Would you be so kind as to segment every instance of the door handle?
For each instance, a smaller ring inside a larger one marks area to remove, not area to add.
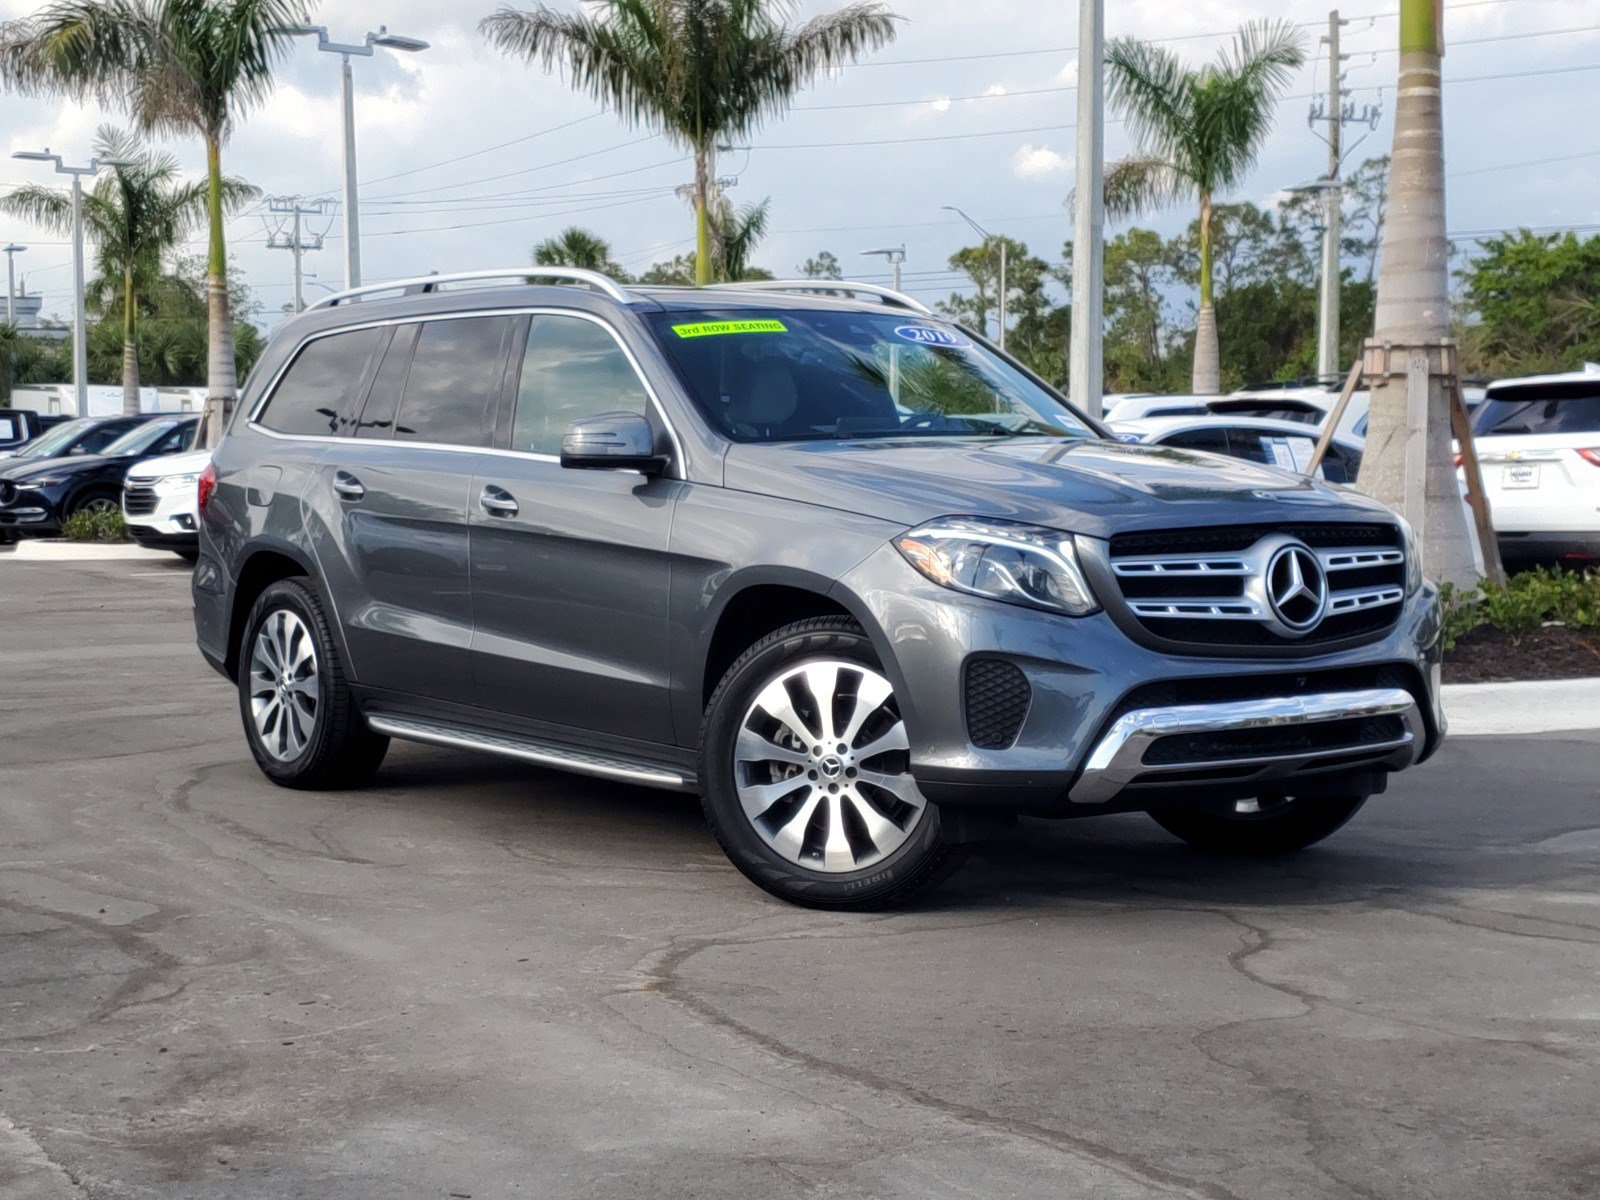
[[[337,471],[334,476],[333,489],[343,500],[354,502],[364,499],[365,489],[358,479],[344,471]]]
[[[504,489],[491,485],[484,488],[480,498],[480,505],[487,514],[498,517],[511,517],[518,514],[519,506],[514,497]]]

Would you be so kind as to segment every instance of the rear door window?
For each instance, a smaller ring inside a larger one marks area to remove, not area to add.
[[[407,381],[412,355],[420,328],[420,324],[409,324],[397,327],[386,351],[355,429],[357,438],[389,439],[392,435],[395,416]]]
[[[613,336],[603,326],[584,318],[536,314],[531,321],[518,389],[511,444],[513,450],[559,456],[563,438],[572,422],[607,412],[626,411],[644,415],[648,412],[649,397],[636,370]]]
[[[394,426],[394,440],[485,447],[491,445],[494,416],[504,376],[506,350],[517,319],[501,316],[428,321],[421,326]]]
[[[1587,434],[1600,431],[1600,387],[1593,385],[1552,385],[1543,387],[1496,389],[1474,415],[1473,425],[1476,436]]]
[[[303,436],[336,436],[352,418],[373,358],[388,332],[380,327],[322,336],[310,342],[301,350],[277,386],[258,422],[270,431]]]

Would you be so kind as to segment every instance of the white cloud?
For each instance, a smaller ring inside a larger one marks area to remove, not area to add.
[[[947,97],[941,97],[931,102],[931,107],[937,112],[947,112],[950,108],[953,102]]]
[[[1065,157],[1045,146],[1036,147],[1031,144],[1024,144],[1014,155],[1012,165],[1014,174],[1020,179],[1038,179],[1065,173],[1069,170],[1070,165]]]
[[[988,97],[992,97],[1003,96],[1007,94],[1007,90],[1003,85],[995,84],[988,87],[983,94]]]
[[[1078,65],[1075,59],[1066,62],[1053,79],[1058,86],[1069,87],[1076,86],[1078,75]]]

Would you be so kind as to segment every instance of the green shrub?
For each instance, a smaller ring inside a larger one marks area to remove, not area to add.
[[[1586,631],[1600,629],[1600,572],[1591,571],[1582,574],[1572,573],[1567,574],[1558,591],[1553,613],[1554,618],[1576,629]]]
[[[109,543],[127,540],[126,526],[122,515],[119,511],[93,512],[79,511],[68,516],[62,526],[63,536],[72,541]]]
[[[1515,576],[1506,585],[1482,584],[1479,589],[1479,605],[1486,623],[1507,636],[1513,645],[1519,645],[1527,635],[1540,627],[1558,605],[1562,587],[1542,571]]]
[[[1461,638],[1483,625],[1485,619],[1481,610],[1479,590],[1475,588],[1463,593],[1453,583],[1445,582],[1439,587],[1442,616],[1442,647],[1447,652],[1453,650]]]

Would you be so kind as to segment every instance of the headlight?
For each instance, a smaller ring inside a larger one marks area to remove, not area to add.
[[[158,495],[168,496],[184,492],[196,490],[199,477],[198,473],[164,476],[155,481],[154,488]]]
[[[966,517],[951,517],[933,521],[895,539],[896,548],[920,573],[937,584],[974,595],[1075,616],[1086,616],[1099,608],[1080,568],[1070,534],[1021,524]]]
[[[1405,518],[1397,516],[1402,535],[1402,549],[1405,556],[1405,587],[1407,596],[1412,595],[1422,588],[1423,581],[1421,552],[1413,529]]]
[[[68,481],[66,477],[39,477],[20,482],[19,486],[30,488],[45,488],[58,486]]]

